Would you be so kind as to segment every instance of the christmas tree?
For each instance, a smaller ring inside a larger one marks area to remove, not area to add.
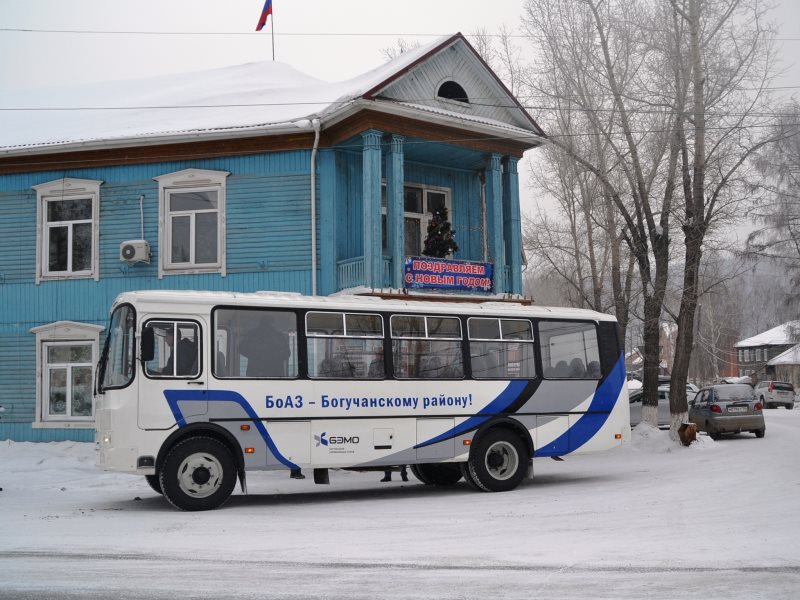
[[[441,207],[435,211],[432,218],[427,227],[427,234],[424,245],[423,255],[438,258],[445,258],[450,254],[458,251],[458,246],[455,240],[455,231],[451,229],[451,225],[448,219],[448,212],[446,207]]]

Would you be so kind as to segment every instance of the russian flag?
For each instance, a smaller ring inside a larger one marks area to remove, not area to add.
[[[264,26],[268,18],[272,13],[272,0],[266,0],[259,20],[255,31],[260,31]]]

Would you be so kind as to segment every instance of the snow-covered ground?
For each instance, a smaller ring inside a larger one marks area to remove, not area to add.
[[[249,497],[237,493],[220,511],[181,514],[148,488],[143,478],[96,471],[91,444],[69,443],[35,444],[0,441],[0,598],[345,598],[349,600],[387,598],[799,598],[800,592],[800,410],[766,410],[767,434],[763,440],[746,433],[715,442],[703,435],[688,449],[670,443],[666,432],[637,426],[630,445],[606,454],[534,462],[535,478],[508,494],[475,493],[463,482],[449,489],[424,486],[417,481],[378,483],[381,474],[332,473],[329,487],[289,479],[287,473],[259,473],[248,476]]]

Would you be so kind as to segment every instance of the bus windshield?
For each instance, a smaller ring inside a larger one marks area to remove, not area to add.
[[[117,308],[112,315],[106,342],[100,362],[99,371],[100,391],[127,386],[132,380],[135,372],[134,353],[135,314],[131,305],[124,305]]]

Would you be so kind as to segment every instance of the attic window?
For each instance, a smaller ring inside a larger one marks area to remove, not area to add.
[[[443,83],[439,88],[437,95],[440,98],[461,102],[469,105],[469,99],[466,92],[462,86],[454,81],[450,80]]]

